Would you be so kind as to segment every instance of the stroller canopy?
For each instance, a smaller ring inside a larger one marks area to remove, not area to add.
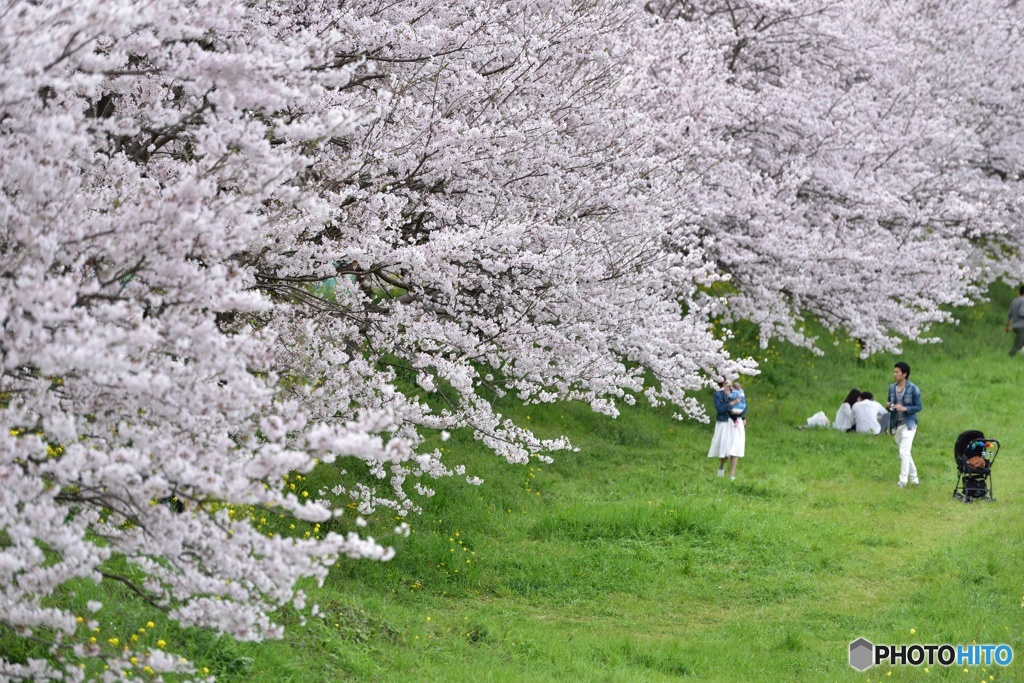
[[[968,430],[961,433],[956,440],[954,447],[954,457],[958,460],[962,458],[966,459],[978,453],[968,453],[968,449],[972,450],[977,450],[977,446],[974,442],[985,439],[983,432],[976,430]]]

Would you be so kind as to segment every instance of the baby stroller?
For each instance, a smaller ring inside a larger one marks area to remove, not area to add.
[[[958,473],[958,480],[952,496],[958,500],[968,503],[978,500],[994,501],[991,479],[991,469],[1001,446],[995,439],[986,438],[982,432],[977,430],[969,430],[960,434],[955,443],[954,452]]]

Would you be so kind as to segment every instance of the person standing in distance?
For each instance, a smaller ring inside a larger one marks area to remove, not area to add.
[[[745,446],[745,421],[742,417],[733,422],[734,418],[731,412],[733,406],[729,397],[732,390],[730,381],[723,376],[720,381],[719,390],[715,392],[713,397],[716,414],[716,425],[711,446],[708,453],[708,458],[718,458],[717,476],[722,478],[725,474],[726,462],[730,463],[730,479],[735,481],[738,459],[744,456]]]
[[[1011,357],[1016,355],[1024,345],[1024,284],[1019,289],[1019,296],[1013,300],[1008,312],[1006,324],[1004,328],[1004,332],[1008,333],[1012,327],[1014,334],[1014,341],[1009,353]]]
[[[899,450],[901,464],[898,486],[905,487],[909,484],[916,485],[920,484],[916,467],[911,452],[913,441],[916,434],[918,414],[923,409],[920,389],[909,381],[910,366],[902,361],[895,364],[893,374],[895,382],[889,386],[886,408],[890,411],[890,425],[894,430],[894,438]]]

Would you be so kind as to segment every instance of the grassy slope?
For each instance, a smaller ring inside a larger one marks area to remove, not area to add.
[[[855,672],[846,665],[847,645],[859,635],[877,642],[1009,642],[1021,653],[1024,544],[1021,539],[1023,474],[1017,465],[1022,437],[1016,392],[1024,372],[1024,360],[1005,357],[1009,340],[999,330],[1011,293],[999,289],[992,304],[962,313],[962,326],[941,330],[945,344],[909,347],[907,356],[926,403],[914,452],[923,483],[919,489],[897,489],[898,460],[891,439],[793,428],[818,409],[832,413],[852,385],[884,396],[894,357],[859,360],[845,342],[823,359],[787,347],[757,353],[767,361],[765,374],[746,383],[751,404],[748,453],[735,483],[717,478],[705,457],[711,427],[673,422],[666,412],[637,407],[613,422],[575,406],[504,408],[544,432],[567,431],[581,452],[558,457],[554,465],[511,468],[477,452],[473,441],[455,439],[446,446],[488,481],[479,490],[452,482],[442,485],[396,560],[385,565],[349,564],[334,574],[325,592],[342,618],[326,617],[319,636],[296,634],[289,643],[252,648],[254,677],[274,681],[290,670],[297,680],[373,679],[378,680],[669,680],[689,675],[705,680],[876,680],[884,671]],[[951,449],[957,433],[975,427],[1005,444],[994,477],[998,502],[963,506],[951,498],[955,475]],[[929,671],[934,678],[1024,680],[1020,660],[1007,670]],[[915,680],[924,671],[898,667],[887,680]]]
[[[883,398],[895,357],[859,360],[846,342],[822,359],[787,347],[758,352],[766,371],[745,384],[751,408],[747,452],[736,482],[717,478],[705,457],[712,427],[672,421],[668,411],[634,407],[613,422],[577,406],[517,407],[510,401],[502,408],[545,433],[567,432],[581,451],[559,456],[554,464],[511,467],[480,451],[477,443],[457,435],[444,447],[487,482],[480,488],[444,481],[390,564],[344,563],[314,595],[327,614],[276,643],[240,644],[174,628],[159,620],[156,632],[226,681],[446,680],[661,681],[689,677],[718,681],[919,680],[924,672],[907,667],[858,674],[847,665],[847,643],[861,635],[875,642],[1008,642],[1019,658],[1009,669],[930,670],[929,678],[965,680],[1024,680],[1023,613],[1024,555],[1019,400],[1024,358],[1007,359],[1008,338],[999,330],[1011,293],[999,288],[992,304],[962,313],[963,325],[941,331],[945,344],[909,347],[906,356],[926,403],[914,451],[923,486],[902,491],[895,486],[899,465],[892,439],[796,428],[817,409],[832,414],[852,385]],[[994,476],[997,503],[961,505],[950,496],[956,478],[951,449],[958,432],[975,427],[1004,443]],[[101,614],[106,636],[152,617],[110,607]],[[742,337],[736,348],[754,350]]]

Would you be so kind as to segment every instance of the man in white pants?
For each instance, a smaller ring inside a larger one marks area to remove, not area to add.
[[[909,484],[916,485],[920,483],[911,450],[916,431],[918,418],[917,414],[922,410],[921,392],[917,386],[909,381],[910,369],[908,364],[902,361],[895,364],[893,375],[895,381],[889,388],[886,407],[890,412],[890,425],[894,427],[894,437],[899,450],[901,465],[898,486],[905,487]]]

